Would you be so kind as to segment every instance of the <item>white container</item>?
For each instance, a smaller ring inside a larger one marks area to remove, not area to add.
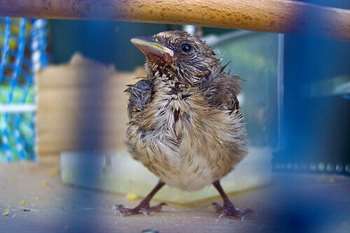
[[[124,194],[133,193],[139,196],[145,196],[154,187],[159,179],[151,173],[140,163],[132,159],[127,152],[67,152],[61,153],[61,176],[64,183],[85,187],[92,188]],[[244,191],[269,184],[271,177],[271,151],[265,148],[263,149],[250,148],[248,156],[230,173],[222,180],[222,184],[226,192],[230,193]],[[156,200],[180,204],[188,204],[218,196],[217,192],[213,187],[209,186],[199,191],[193,192],[186,192],[171,187],[165,186],[155,197]]]

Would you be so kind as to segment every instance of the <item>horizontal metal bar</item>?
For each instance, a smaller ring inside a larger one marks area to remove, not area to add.
[[[0,113],[14,113],[31,112],[35,112],[37,108],[38,107],[34,104],[0,104]]]

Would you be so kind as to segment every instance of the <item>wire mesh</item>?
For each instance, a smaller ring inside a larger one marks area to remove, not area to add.
[[[20,160],[35,160],[35,89],[34,85],[35,79],[35,72],[48,64],[46,51],[47,43],[47,21],[39,19],[13,18],[8,17],[0,19],[0,49],[1,53],[0,62],[0,162],[10,162]]]

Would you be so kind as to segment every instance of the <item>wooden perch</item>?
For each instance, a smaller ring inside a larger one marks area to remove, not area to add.
[[[127,21],[160,23],[183,24],[194,24],[213,27],[230,28],[236,28],[260,31],[283,32],[288,32],[308,30],[308,31],[325,34],[344,39],[350,39],[350,10],[339,9],[319,6],[294,1],[282,0],[170,0],[54,0],[4,0],[0,2],[0,15],[5,16],[17,16],[70,19],[111,19]]]

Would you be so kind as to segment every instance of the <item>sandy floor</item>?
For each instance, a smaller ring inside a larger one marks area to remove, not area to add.
[[[114,214],[113,207],[116,203],[131,206],[137,204],[128,202],[125,197],[110,193],[106,193],[61,185],[58,168],[48,166],[28,164],[17,164],[15,165],[0,165],[0,233],[7,233],[87,233],[91,232],[95,233],[150,232],[168,233],[253,232],[349,232],[350,226],[350,179],[343,177],[304,175],[300,176],[278,175],[270,187],[245,193],[232,198],[239,207],[251,208],[255,210],[255,216],[243,222],[235,220],[219,218],[209,202],[190,208],[167,206],[162,213],[158,213],[151,216],[143,216],[121,217]],[[143,231],[147,229],[153,229],[153,231]]]

